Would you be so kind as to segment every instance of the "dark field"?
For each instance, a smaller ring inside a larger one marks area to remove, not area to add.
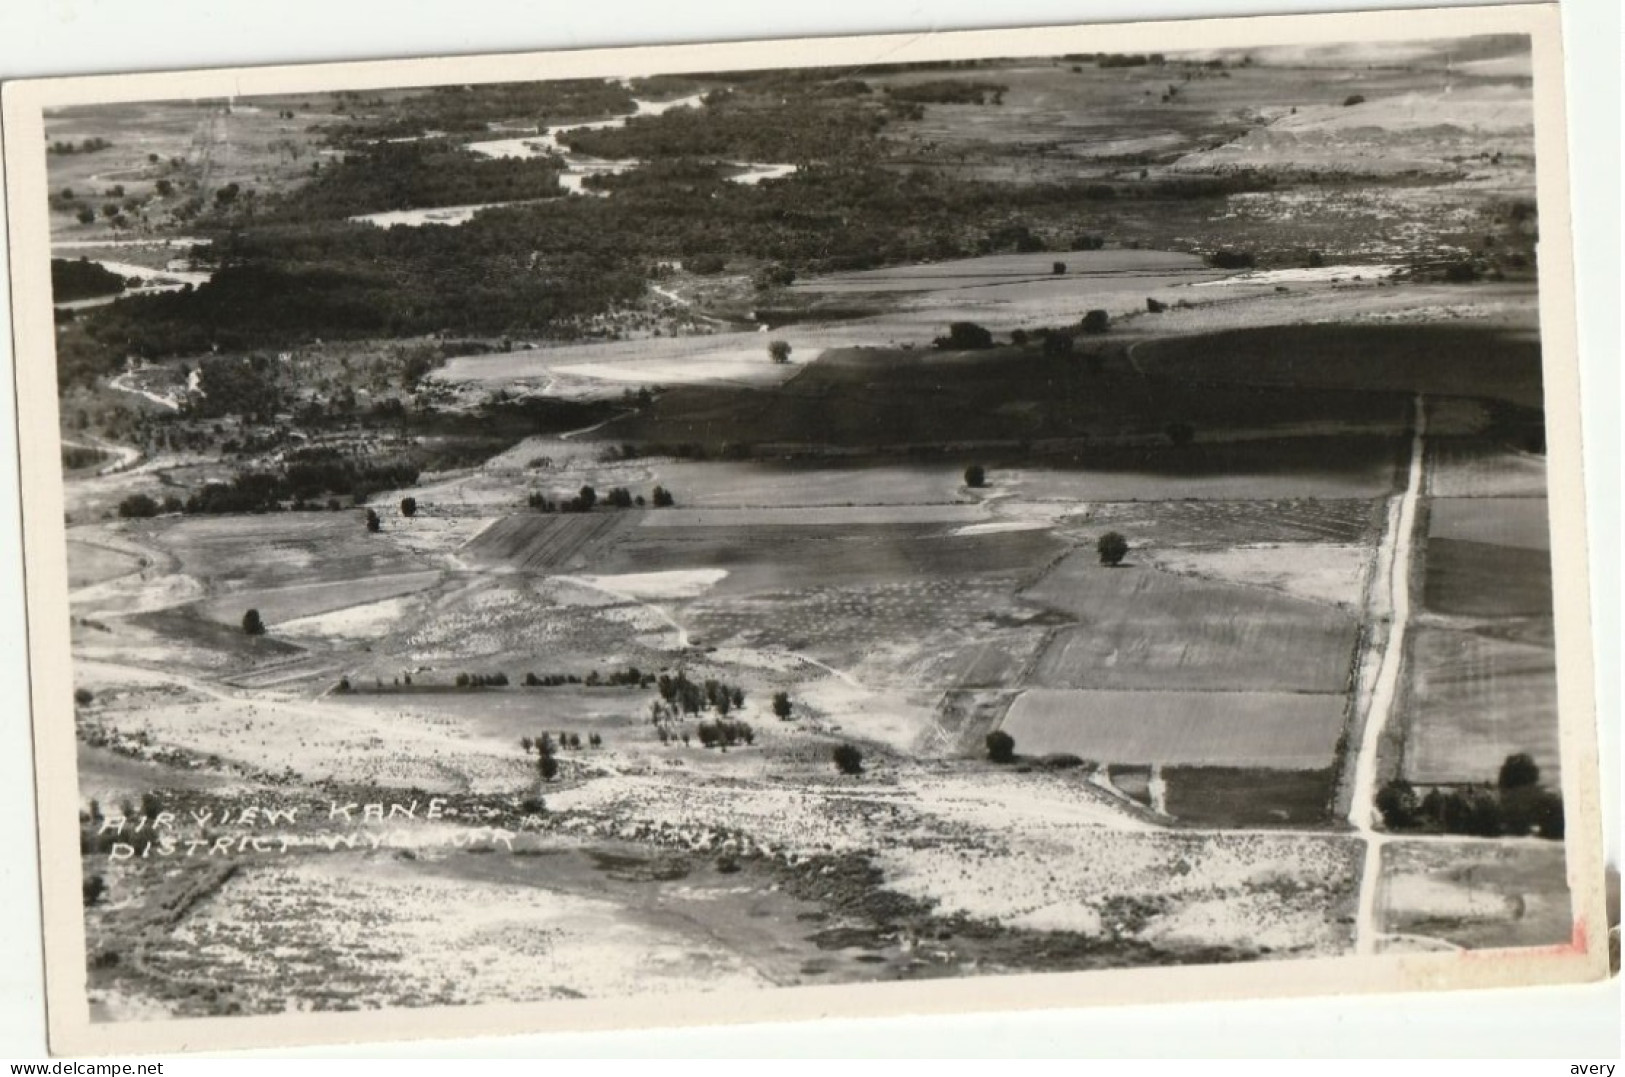
[[[1307,325],[1238,330],[1205,336],[1158,341],[1136,347],[1135,357],[1147,372],[1219,386],[1243,384],[1300,386],[1306,389],[1338,389],[1360,394],[1394,392],[1491,399],[1538,410],[1543,402],[1540,343],[1534,333],[1439,325],[1393,326]]]
[[[1161,774],[1166,784],[1166,808],[1169,814],[1188,825],[1222,827],[1318,826],[1328,821],[1335,774],[1333,769],[1289,771],[1212,767],[1165,767]]]
[[[1476,617],[1512,617],[1547,614],[1552,611],[1552,580],[1550,554],[1544,550],[1436,538],[1428,540],[1423,601],[1428,610],[1443,614]]]

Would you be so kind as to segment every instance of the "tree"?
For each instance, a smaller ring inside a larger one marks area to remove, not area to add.
[[[243,631],[250,636],[259,636],[265,634],[266,627],[258,610],[251,608],[243,616],[242,625]]]
[[[792,347],[788,342],[781,339],[771,341],[768,347],[768,353],[774,363],[783,364],[789,363],[792,352]]]
[[[1109,325],[1109,317],[1108,312],[1102,309],[1094,309],[1087,312],[1082,321],[1082,328],[1084,332],[1094,334],[1106,333]]]
[[[418,507],[415,498],[409,496],[402,499],[400,506],[401,515],[409,518],[415,516]]]
[[[1129,545],[1126,539],[1118,532],[1112,531],[1106,533],[1099,538],[1096,545],[1098,555],[1101,563],[1109,566],[1118,566],[1129,550]]]
[[[1384,825],[1391,830],[1408,828],[1417,825],[1420,803],[1413,787],[1402,779],[1395,779],[1385,784],[1376,795],[1375,805],[1382,816]]]
[[[1525,753],[1517,753],[1507,756],[1499,770],[1498,785],[1503,792],[1521,788],[1538,786],[1541,772],[1531,756]]]
[[[83,706],[88,706],[93,702],[94,696],[91,690],[87,688],[80,687],[75,690],[74,697],[76,704]]]
[[[674,503],[674,499],[672,494],[662,486],[655,486],[651,494],[651,504],[656,508],[671,507]]]
[[[965,484],[972,488],[980,488],[984,486],[986,481],[984,468],[980,465],[973,464],[966,468],[964,475]]]
[[[369,508],[366,512],[366,528],[371,533],[377,533],[381,531],[381,521],[376,511]]]
[[[1006,764],[1012,762],[1015,756],[1015,741],[1011,735],[1001,730],[995,730],[986,735],[985,741],[989,758],[993,763]]]
[[[537,744],[538,760],[538,768],[544,781],[552,781],[558,774],[559,766],[551,743],[545,738]]]
[[[76,219],[82,224],[90,224],[94,222],[96,218],[95,211],[88,207],[81,207],[76,214]]]
[[[590,485],[583,485],[577,494],[577,498],[583,510],[591,510],[596,503],[597,499],[597,494],[594,488]]]
[[[1052,275],[1064,275],[1067,271],[1067,263],[1060,261],[1055,261],[1052,265]]]
[[[790,720],[793,706],[786,691],[775,692],[772,698],[772,712],[781,720]]]
[[[856,775],[862,772],[862,752],[854,746],[849,744],[841,744],[834,749],[832,755],[835,764],[842,774]]]

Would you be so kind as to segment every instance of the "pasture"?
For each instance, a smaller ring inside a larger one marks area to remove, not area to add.
[[[1403,754],[1403,776],[1417,784],[1493,781],[1505,756],[1523,751],[1531,755],[1540,767],[1545,782],[1555,788],[1559,779],[1560,753],[1554,652],[1547,646],[1494,637],[1484,633],[1423,626],[1409,635],[1407,661],[1411,688],[1403,713],[1407,723]]]
[[[1406,842],[1398,839],[1384,846],[1378,908],[1383,931],[1437,940],[1468,949],[1569,944],[1573,936],[1572,900],[1567,885],[1563,843]]]
[[[1545,498],[1547,490],[1546,457],[1479,439],[1434,437],[1429,439],[1427,469],[1427,491],[1433,498]]]
[[[1047,688],[1222,690],[1226,691],[1343,693],[1347,688],[1356,632],[1355,616],[1336,608],[1253,587],[1185,577],[1131,565],[1111,569],[1100,565],[1092,550],[1072,552],[1022,598],[1067,613],[1078,623],[1058,630],[1031,672],[1030,685]]]
[[[1352,394],[1399,393],[1489,399],[1539,410],[1543,402],[1541,353],[1537,332],[1446,323],[1421,325],[1305,325],[1236,330],[1201,337],[1173,338],[1141,344],[1134,350],[1138,366],[1148,373],[1216,385],[1296,386],[1305,389],[1341,389]]]
[[[1265,770],[1241,767],[1201,767],[1167,766],[1160,771],[1166,786],[1165,804],[1167,812],[1181,822],[1195,826],[1237,828],[1312,827],[1326,823],[1329,813],[1335,777],[1333,769]]]
[[[1309,544],[1370,545],[1376,541],[1384,520],[1382,501],[1375,498],[1293,499],[1259,500],[1149,500],[1118,502],[1089,502],[1081,515],[1070,520],[1071,524],[1093,530],[1115,529],[1124,534],[1133,546],[1147,545],[1161,551],[1173,547],[1205,547],[1222,548],[1260,544]]]
[[[364,576],[351,579],[325,579],[318,582],[263,589],[253,588],[237,591],[201,603],[198,608],[203,616],[222,624],[239,625],[247,608],[256,608],[270,631],[285,623],[425,592],[437,586],[444,577],[437,569],[380,576]]]
[[[1166,572],[1263,588],[1296,597],[1354,610],[1360,604],[1374,552],[1363,546],[1314,544],[1303,543],[1240,546],[1216,549],[1175,548],[1151,551],[1148,556],[1157,567]]]
[[[125,533],[132,540],[159,548],[179,561],[180,571],[224,590],[244,591],[299,586],[318,580],[353,581],[425,570],[431,565],[392,542],[390,533],[368,534],[360,511],[337,513],[276,513],[248,515],[165,517],[130,526]],[[410,521],[391,522],[391,528],[408,529]]]
[[[521,513],[501,518],[479,533],[461,549],[460,556],[476,564],[508,567],[534,572],[561,570],[574,571],[595,563],[599,548],[630,526],[638,514],[628,511],[602,511],[589,514]]]
[[[1550,533],[1547,504],[1545,497],[1433,497],[1429,503],[1429,541],[1440,539],[1494,545],[1547,552],[1550,548]]]
[[[1321,770],[1328,766],[1344,723],[1345,699],[1341,696],[1286,692],[1194,692],[1151,690],[1114,691],[1100,690],[1027,689],[1014,700],[1001,728],[1014,738],[1018,753],[1033,755],[1066,752],[1103,764],[1263,768],[1269,770]]]
[[[1102,292],[1129,291],[1139,294],[1175,283],[1223,276],[1207,268],[1199,256],[1182,253],[1125,249],[1088,251],[1042,251],[1031,253],[1010,253],[813,277],[796,281],[791,292],[879,294],[950,291],[965,289],[985,289],[1024,284],[1023,295],[1036,288],[1064,288],[1082,298]],[[1056,262],[1065,263],[1066,271],[1058,275],[1052,270]]]
[[[1427,545],[1423,601],[1428,610],[1445,615],[1490,618],[1550,615],[1553,607],[1553,584],[1549,552],[1544,550],[1448,539],[1430,539]]]
[[[656,480],[680,495],[680,508],[758,508],[945,503],[963,499],[963,468],[948,464],[872,464],[843,462],[840,466],[817,466],[772,462],[688,461],[664,460],[652,464]]]
[[[715,585],[714,595],[734,595],[868,584],[882,585],[989,575],[1036,575],[1066,547],[1046,531],[1033,530],[957,535],[941,524],[899,524],[794,525],[643,527],[630,529],[592,565],[595,573],[608,574],[723,568],[729,574]]]

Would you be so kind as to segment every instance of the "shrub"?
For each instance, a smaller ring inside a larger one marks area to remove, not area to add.
[[[415,516],[418,507],[415,498],[409,496],[402,499],[400,506],[401,515],[409,518]]]
[[[245,612],[242,621],[243,632],[251,636],[259,636],[265,634],[266,627],[258,610],[251,608]]]
[[[1082,328],[1085,333],[1098,334],[1106,332],[1109,326],[1109,316],[1106,310],[1100,309],[1095,309],[1087,312],[1082,321]]]
[[[789,720],[792,714],[793,706],[786,692],[780,691],[773,694],[771,705],[773,713],[782,721]]]
[[[1056,261],[1052,263],[1052,275],[1064,275],[1067,271],[1067,263],[1060,261]]]
[[[1011,735],[1001,730],[995,730],[987,734],[985,741],[989,759],[995,763],[1005,764],[1013,761],[1015,757],[1015,741]]]
[[[75,690],[74,695],[74,699],[77,704],[81,706],[88,706],[93,702],[94,696],[90,689],[80,687]]]
[[[96,874],[84,878],[82,886],[83,905],[90,906],[97,904],[106,890],[106,885],[102,875]]]
[[[376,511],[371,508],[367,509],[365,517],[366,527],[369,533],[377,533],[381,531],[381,521]]]
[[[1112,531],[1101,536],[1097,541],[1096,547],[1101,564],[1112,566],[1119,565],[1129,550],[1129,545],[1126,539],[1118,532]]]
[[[1256,260],[1254,255],[1250,252],[1227,250],[1219,250],[1207,256],[1206,261],[1212,267],[1222,269],[1246,269],[1254,267]]]
[[[978,350],[993,347],[993,338],[990,331],[972,322],[964,321],[950,324],[947,336],[935,338],[933,345],[939,349],[966,350]]]
[[[1160,313],[1165,312],[1167,308],[1166,304],[1152,297],[1147,297],[1146,302],[1147,311],[1151,313]]]
[[[789,363],[792,352],[792,346],[786,341],[779,339],[771,342],[768,346],[768,352],[773,362],[780,364]]]
[[[972,488],[980,488],[984,486],[986,481],[984,468],[980,465],[973,464],[966,468],[964,475],[965,484]]]
[[[855,776],[863,771],[862,752],[851,744],[841,744],[833,750],[832,757],[836,766],[841,773]]]
[[[1343,102],[1343,107],[1352,107],[1363,103],[1367,100],[1362,94],[1352,94],[1345,98]]]
[[[118,505],[118,516],[125,518],[149,518],[157,516],[160,510],[159,504],[151,497],[145,494],[137,493],[124,498]]]

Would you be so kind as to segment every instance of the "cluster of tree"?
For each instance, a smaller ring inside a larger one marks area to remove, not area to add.
[[[539,124],[593,120],[632,112],[635,107],[633,91],[621,83],[598,79],[568,79],[558,80],[433,87],[423,92],[388,99],[347,97],[339,102],[340,111],[352,111],[351,122],[333,127],[332,138],[343,145],[381,139],[418,137],[433,132],[463,133],[485,131],[492,120],[524,120]],[[354,113],[364,109],[370,114],[366,119],[355,118]]]
[[[943,350],[977,350],[993,347],[993,337],[991,332],[982,326],[966,321],[950,323],[947,335],[934,338],[933,346]]]
[[[138,519],[155,517],[161,514],[170,514],[182,512],[186,509],[181,501],[172,495],[165,498],[161,503],[145,493],[134,493],[121,500],[117,509],[118,515],[122,518]]]
[[[323,168],[295,192],[271,202],[259,212],[262,219],[300,221],[315,218],[341,218],[379,212],[447,206],[524,201],[557,197],[565,193],[557,180],[562,163],[554,158],[494,158],[481,156],[459,146],[427,141],[403,143],[380,143],[345,155],[335,164]]]
[[[113,143],[103,138],[93,137],[82,140],[77,143],[61,140],[55,140],[48,146],[48,153],[55,155],[69,155],[98,152],[111,148]]]
[[[691,681],[681,669],[674,675],[661,673],[655,683],[661,697],[651,714],[656,723],[668,716],[697,715],[706,710],[713,710],[724,718],[733,710],[743,707],[746,697],[743,688],[710,678],[700,682]]]
[[[340,509],[338,501],[332,497],[323,505],[314,500],[324,493],[345,494],[360,502],[370,490],[416,483],[419,469],[409,463],[370,464],[346,460],[332,465],[289,464],[280,472],[247,471],[238,473],[228,482],[210,482],[193,493],[183,504],[170,497],[159,507],[145,495],[132,495],[120,503],[120,515],[137,517],[175,511],[206,515],[281,511],[287,502],[296,510]],[[382,528],[375,510],[368,509],[367,529],[376,532]]]
[[[754,743],[755,734],[753,729],[747,722],[724,719],[701,721],[696,728],[696,733],[703,747],[725,749],[740,744],[750,745]]]
[[[554,687],[572,685],[641,688],[655,687],[657,675],[639,670],[636,666],[629,666],[624,669],[614,670],[603,676],[595,668],[583,678],[574,674],[546,674],[539,676],[533,672],[527,672],[522,681],[524,687]]]
[[[1256,264],[1256,256],[1250,251],[1219,250],[1206,255],[1205,262],[1214,268],[1232,270],[1253,268]]]
[[[701,158],[760,161],[793,161],[838,159],[852,155],[882,130],[888,120],[885,104],[852,97],[831,98],[815,94],[759,93],[745,90],[708,96],[702,109],[675,109],[653,116],[635,117],[619,128],[581,128],[563,132],[558,139],[576,153],[615,159]]]
[[[457,674],[454,681],[455,688],[464,689],[473,689],[493,687],[507,687],[510,682],[506,674],[501,671],[487,674],[477,673],[470,673],[465,671]]]
[[[1093,61],[1100,69],[1135,67],[1154,65],[1161,66],[1167,62],[1163,53],[1140,54],[1136,53],[1127,54],[1095,53],[1067,57],[1068,60],[1076,59],[1081,62]]]
[[[600,501],[597,491],[590,485],[583,485],[577,493],[561,501],[550,497],[541,491],[532,491],[527,498],[528,507],[542,513],[582,513],[592,511]],[[620,509],[640,508],[650,503],[655,508],[671,507],[675,501],[670,492],[658,484],[653,489],[647,502],[642,494],[634,494],[625,487],[612,487],[603,497],[603,503],[610,507]]]
[[[556,741],[552,734],[544,732],[533,738],[528,736],[521,738],[520,744],[527,756],[534,751],[537,757],[537,765],[544,781],[552,781],[558,774],[559,766],[557,757],[560,750],[580,750],[583,743],[578,733],[560,731]],[[602,747],[603,741],[600,734],[593,732],[588,735],[587,743],[590,748]]]
[[[1539,768],[1528,754],[1518,753],[1506,758],[1494,785],[1474,785],[1448,789],[1434,788],[1421,798],[1410,783],[1398,778],[1385,784],[1377,794],[1376,805],[1388,829],[1464,834],[1484,837],[1536,835],[1555,840],[1564,837],[1564,809],[1560,795],[1541,786]]]
[[[52,258],[51,264],[52,301],[64,302],[123,293],[127,285],[125,278],[97,263],[82,257],[76,260]]]
[[[944,79],[888,86],[884,91],[894,100],[923,104],[1002,104],[1004,94],[1010,89],[1007,85],[989,81]]]

